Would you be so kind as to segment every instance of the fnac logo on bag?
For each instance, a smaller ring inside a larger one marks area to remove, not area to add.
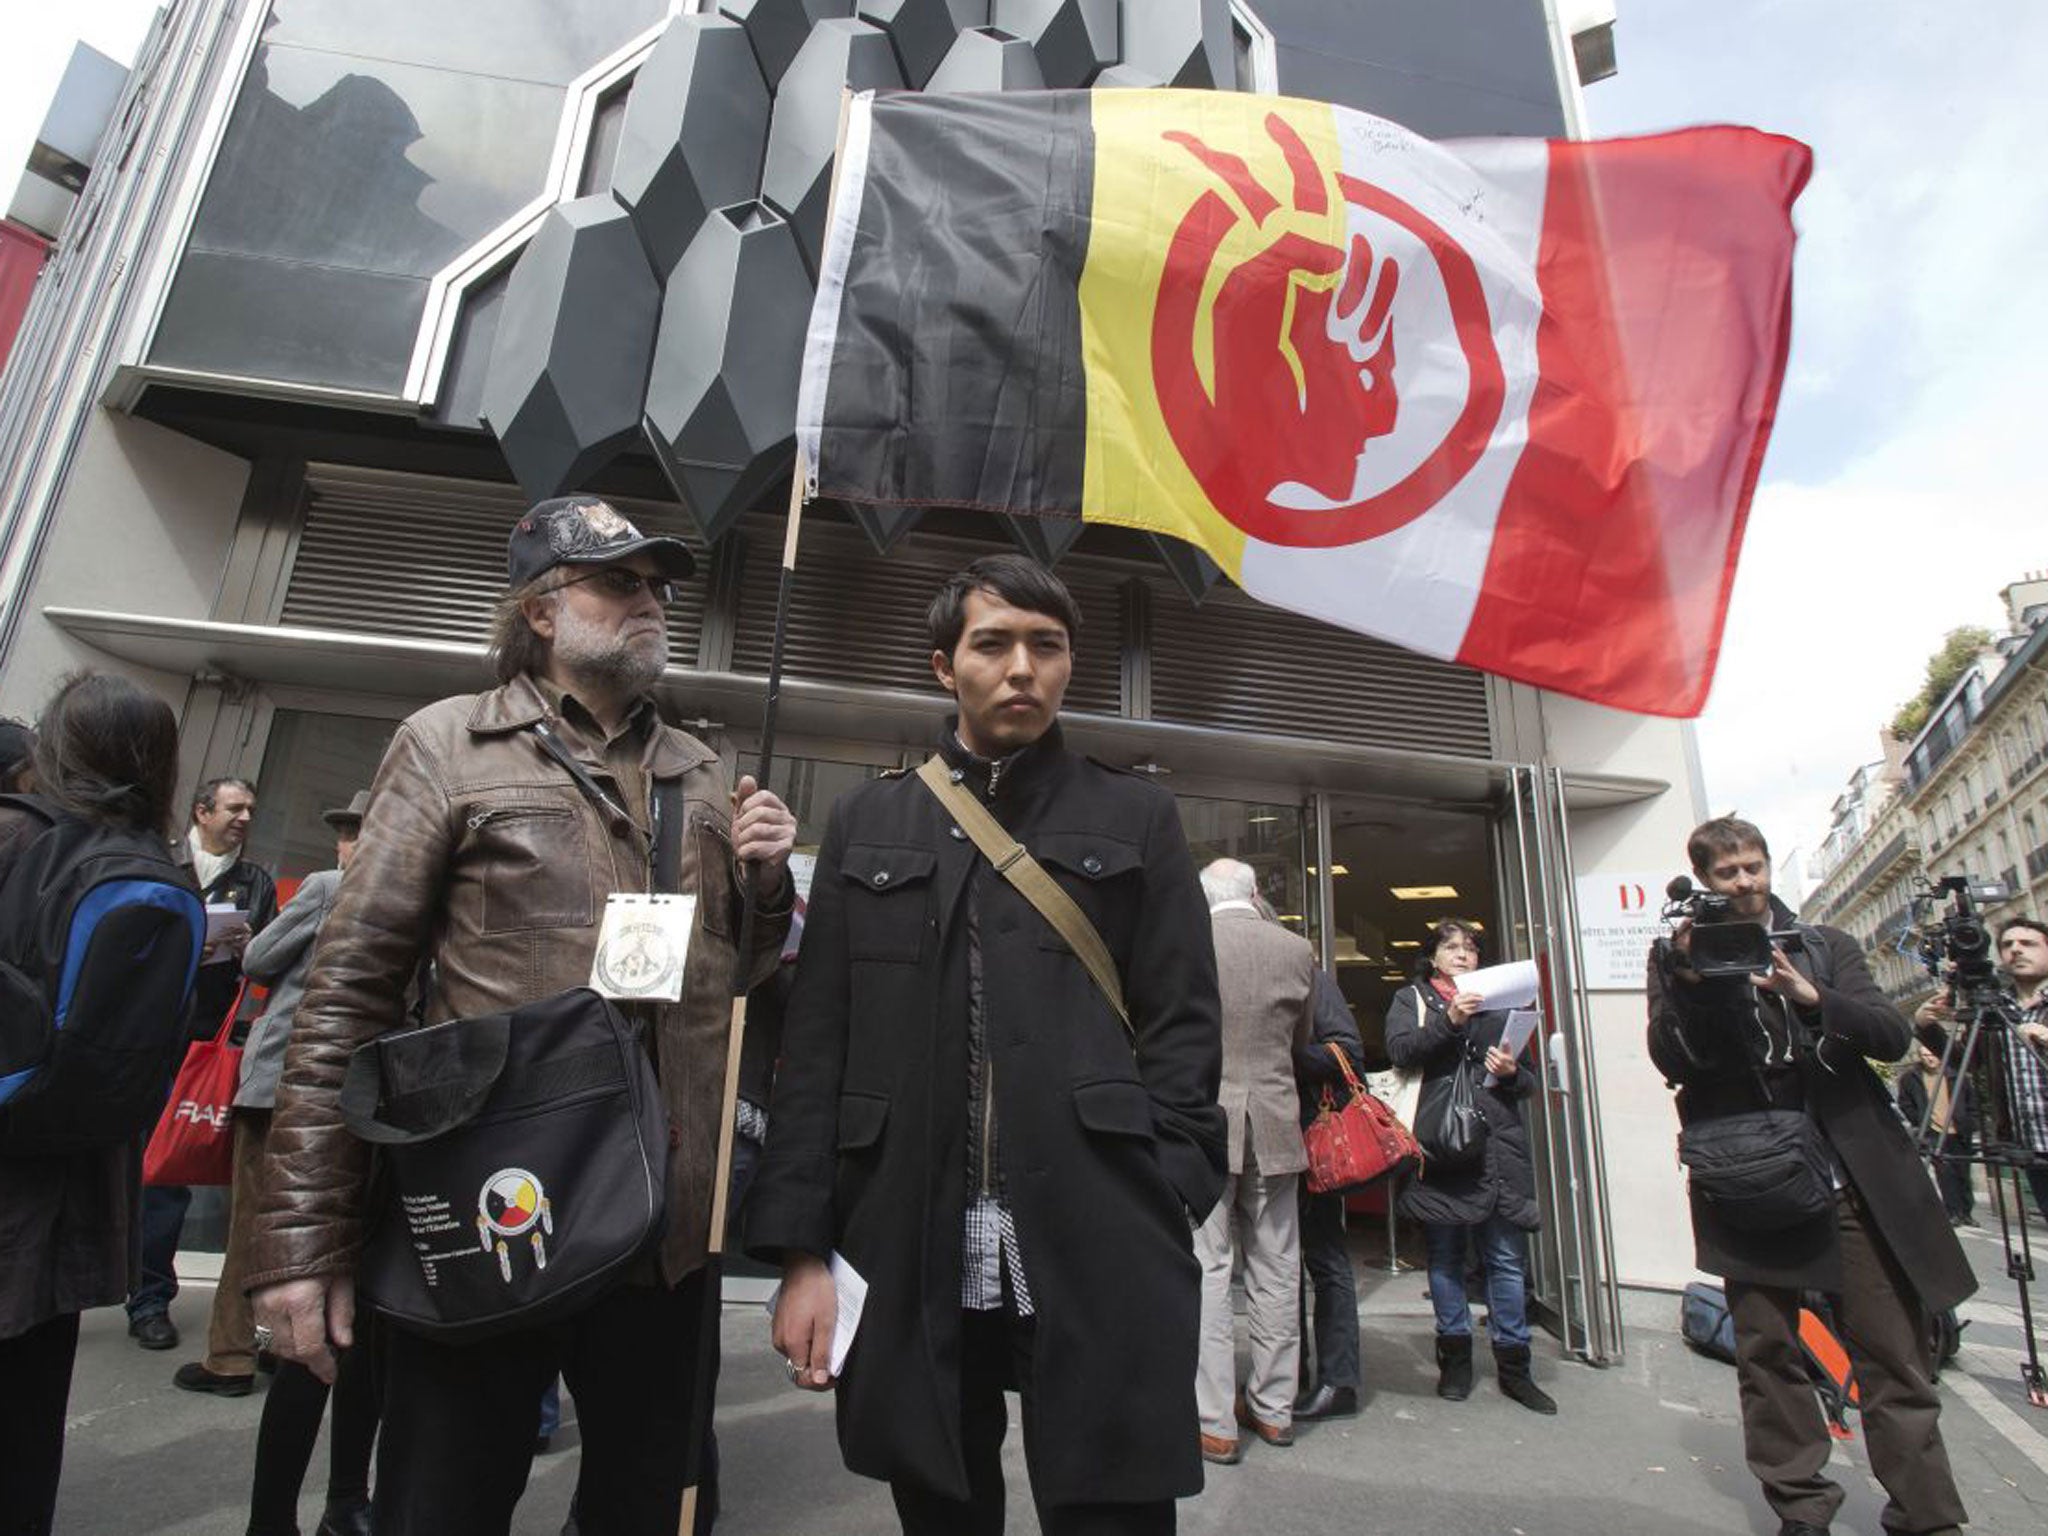
[[[1378,537],[1427,512],[1464,477],[1485,450],[1502,410],[1506,390],[1485,294],[1472,259],[1441,226],[1391,191],[1321,162],[1295,127],[1276,111],[1264,121],[1285,173],[1265,177],[1245,158],[1175,129],[1162,137],[1199,161],[1210,184],[1184,216],[1172,239],[1153,316],[1152,367],[1159,406],[1176,448],[1215,509],[1246,535],[1278,546],[1327,547]],[[1425,382],[1404,399],[1404,378]]]
[[[496,1254],[503,1282],[511,1283],[512,1267],[507,1240],[525,1236],[529,1241],[537,1270],[547,1268],[545,1237],[553,1235],[552,1206],[538,1178],[522,1168],[507,1168],[486,1179],[479,1194],[476,1224],[482,1251]]]
[[[231,1106],[226,1104],[210,1104],[181,1099],[173,1109],[173,1120],[187,1122],[197,1125],[205,1125],[217,1131],[227,1128],[231,1112]]]

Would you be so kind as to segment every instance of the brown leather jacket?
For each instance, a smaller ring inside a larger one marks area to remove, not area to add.
[[[669,1207],[658,1270],[671,1284],[705,1260],[743,877],[730,848],[729,781],[715,753],[682,731],[654,723],[641,755],[639,783],[621,783],[596,745],[556,712],[536,682],[525,676],[489,693],[441,700],[401,724],[378,771],[359,846],[321,936],[284,1064],[245,1280],[249,1287],[352,1270],[363,1237],[368,1151],[342,1124],[336,1099],[348,1059],[359,1044],[402,1023],[420,960],[430,953],[438,974],[426,1003],[429,1022],[501,1011],[587,983],[606,895],[648,889],[649,838],[643,823],[654,780],[680,779],[685,803],[681,888],[700,897],[681,1002],[653,1005],[656,1061],[670,1122]],[[543,718],[635,820],[611,820],[596,809],[526,727]],[[752,977],[772,972],[789,924],[787,882],[781,899],[756,920]]]

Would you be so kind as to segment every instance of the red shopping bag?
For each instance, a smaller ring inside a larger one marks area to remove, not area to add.
[[[145,1184],[172,1186],[227,1186],[232,1180],[231,1106],[238,1084],[243,1048],[229,1043],[248,986],[245,982],[213,1037],[190,1043],[164,1110],[146,1149],[143,1168]]]

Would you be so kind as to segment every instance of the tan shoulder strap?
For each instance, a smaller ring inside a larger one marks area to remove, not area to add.
[[[957,779],[941,757],[935,755],[918,769],[918,777],[990,862],[1064,939],[1104,994],[1135,1042],[1135,1034],[1124,1001],[1120,978],[1104,942],[1084,912],[1032,856]]]

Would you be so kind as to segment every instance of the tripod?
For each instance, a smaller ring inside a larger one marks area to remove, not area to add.
[[[1983,1165],[1997,1205],[2008,1276],[2016,1282],[2027,1357],[2020,1367],[2021,1381],[2031,1405],[2048,1409],[2048,1375],[2044,1373],[2036,1337],[2029,1288],[2035,1274],[2025,1215],[2022,1172],[2034,1165],[2040,1156],[2018,1139],[2014,1110],[2017,1093],[2014,1053],[2028,1048],[2018,1037],[2019,1007],[2012,995],[1992,976],[1971,976],[1953,985],[1960,1030],[1951,1032],[1940,1068],[1940,1080],[1974,1083],[1983,1127],[1974,1150],[1950,1149],[1953,1120],[1941,1127],[1929,1147],[1929,1135],[1936,1105],[1932,1093],[1919,1128],[1919,1140],[1934,1164],[1957,1163]]]

